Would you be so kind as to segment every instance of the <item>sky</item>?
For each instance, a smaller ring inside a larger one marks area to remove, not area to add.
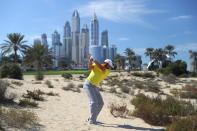
[[[46,33],[48,38],[49,45],[51,45],[51,35],[56,29],[61,35],[61,41],[63,37],[63,28],[66,21],[71,21],[71,17],[74,10],[78,9],[81,21],[81,27],[87,23],[90,29],[90,24],[94,11],[96,12],[99,22],[99,28],[100,34],[103,30],[107,29],[109,33],[109,45],[116,44],[119,53],[123,55],[126,48],[131,48],[138,54],[142,56],[143,63],[148,63],[149,58],[144,55],[145,49],[150,47],[157,48],[163,48],[169,44],[175,46],[175,50],[178,54],[174,59],[182,59],[189,63],[189,55],[188,50],[192,50],[197,51],[197,0],[0,0],[0,43],[3,43],[8,33],[18,32],[24,35],[29,44],[32,45],[33,39],[40,38],[41,33]],[[101,34],[98,39],[101,40]]]

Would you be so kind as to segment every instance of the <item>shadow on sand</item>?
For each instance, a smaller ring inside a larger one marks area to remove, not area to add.
[[[140,131],[165,131],[165,129],[160,129],[162,128],[156,129],[151,128],[137,127],[129,125],[124,125],[112,124],[108,124],[100,122],[97,124],[97,125],[105,127],[121,128],[124,129],[132,129]]]

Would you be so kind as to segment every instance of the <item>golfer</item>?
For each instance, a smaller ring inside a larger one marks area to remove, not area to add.
[[[90,124],[97,124],[97,117],[99,114],[104,104],[102,97],[99,91],[99,86],[100,82],[106,78],[109,74],[110,72],[110,68],[113,68],[113,65],[111,60],[110,59],[106,59],[103,64],[101,64],[95,60],[94,61],[93,57],[90,57],[89,60],[88,66],[91,71],[88,77],[84,83],[83,87],[85,90],[89,100],[90,115],[87,121]]]

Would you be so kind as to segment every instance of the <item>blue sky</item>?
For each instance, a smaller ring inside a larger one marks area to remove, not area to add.
[[[0,43],[3,43],[8,33],[19,32],[25,35],[25,39],[32,45],[33,39],[38,38],[43,33],[47,33],[50,46],[51,44],[51,35],[56,29],[61,35],[61,40],[63,35],[63,27],[66,21],[71,21],[71,16],[74,9],[79,10],[81,21],[81,27],[85,24],[89,25],[94,11],[96,12],[99,20],[100,32],[106,28],[109,32],[109,44],[117,44],[118,52],[123,53],[126,48],[132,48],[138,54],[142,55],[144,64],[148,62],[148,58],[144,56],[144,50],[149,47],[160,48],[166,47],[164,45],[170,44],[175,46],[178,53],[175,59],[182,59],[189,62],[189,58],[188,49],[197,50],[197,0],[0,0]]]

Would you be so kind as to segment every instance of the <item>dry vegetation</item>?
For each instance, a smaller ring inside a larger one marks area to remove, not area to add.
[[[26,99],[22,99],[19,101],[19,105],[23,107],[38,107],[38,103],[37,103],[31,99],[30,99],[24,98]]]
[[[126,104],[125,103],[119,104],[115,103],[111,103],[109,106],[110,110],[110,113],[115,117],[120,117],[125,118],[129,117],[131,113],[130,113],[129,109],[128,109]]]
[[[16,128],[31,128],[31,126],[36,126],[34,125],[38,124],[38,118],[36,114],[32,112],[28,111],[21,110],[17,109],[4,109],[0,108],[0,123],[1,128],[5,127]]]
[[[45,83],[48,87],[49,88],[54,88],[54,87],[49,80],[46,80]]]
[[[68,85],[62,88],[63,90],[68,91],[70,90],[71,91],[80,93],[81,92],[80,88],[76,87],[73,83],[69,83]]]
[[[26,98],[33,99],[39,101],[44,101],[44,97],[43,96],[45,93],[40,90],[36,90],[32,91],[27,90],[27,94],[24,94],[23,97]]]

